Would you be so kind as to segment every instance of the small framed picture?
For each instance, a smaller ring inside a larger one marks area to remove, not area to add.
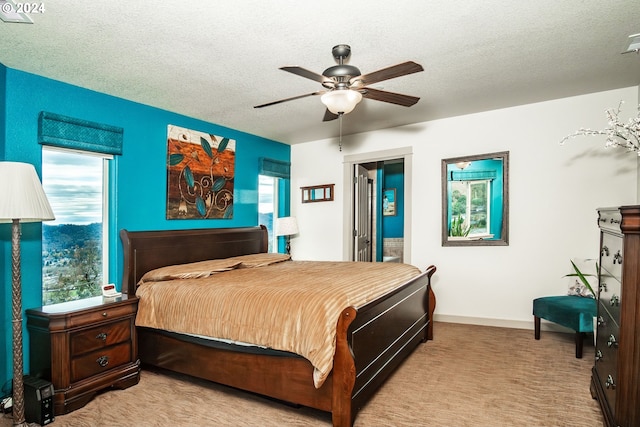
[[[392,188],[383,190],[383,216],[396,216],[396,189]]]

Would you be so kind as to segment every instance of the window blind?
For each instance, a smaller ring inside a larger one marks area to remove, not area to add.
[[[38,138],[40,144],[64,148],[108,154],[118,155],[122,154],[123,138],[123,130],[122,128],[42,111],[40,114],[38,122]]]
[[[461,171],[452,171],[450,179],[452,181],[463,181],[486,180],[491,180],[496,178],[496,171],[467,171],[469,172]]]
[[[278,160],[266,158],[259,158],[259,174],[279,178],[290,179],[290,162],[286,162]]]

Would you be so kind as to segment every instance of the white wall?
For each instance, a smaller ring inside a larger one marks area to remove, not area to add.
[[[436,320],[525,327],[532,326],[532,300],[537,296],[566,293],[567,280],[561,277],[570,271],[569,259],[573,257],[597,258],[599,241],[596,208],[638,203],[637,156],[620,149],[604,149],[604,137],[579,137],[561,146],[558,141],[579,128],[603,129],[607,124],[604,111],[625,100],[622,116],[626,119],[635,114],[638,103],[638,87],[616,90],[445,119],[351,136],[343,138],[343,151],[339,152],[336,139],[324,140],[292,146],[292,214],[298,218],[300,234],[292,240],[292,254],[295,259],[343,260],[343,221],[350,208],[343,203],[343,156],[404,147],[413,149],[412,228],[411,263],[423,269],[432,263],[439,267],[432,282],[437,299]],[[506,150],[510,152],[509,201],[510,220],[509,247],[441,247],[441,160],[445,158],[486,153]],[[335,201],[301,204],[299,186],[335,183]]]

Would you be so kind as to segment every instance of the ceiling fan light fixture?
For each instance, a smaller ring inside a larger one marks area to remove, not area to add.
[[[336,89],[326,93],[321,96],[321,101],[327,108],[330,111],[334,114],[349,114],[362,99],[362,95],[360,92],[348,89]]]
[[[629,36],[630,41],[629,43],[629,47],[623,52],[622,53],[624,54],[633,52],[640,53],[640,34],[634,34]]]

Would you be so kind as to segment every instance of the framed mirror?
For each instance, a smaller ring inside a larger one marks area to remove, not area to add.
[[[324,185],[311,186],[305,187],[301,187],[302,195],[302,203],[318,202],[325,201],[334,201],[334,184],[326,184]]]
[[[445,159],[442,160],[442,246],[508,246],[508,201],[509,151],[499,152]]]

